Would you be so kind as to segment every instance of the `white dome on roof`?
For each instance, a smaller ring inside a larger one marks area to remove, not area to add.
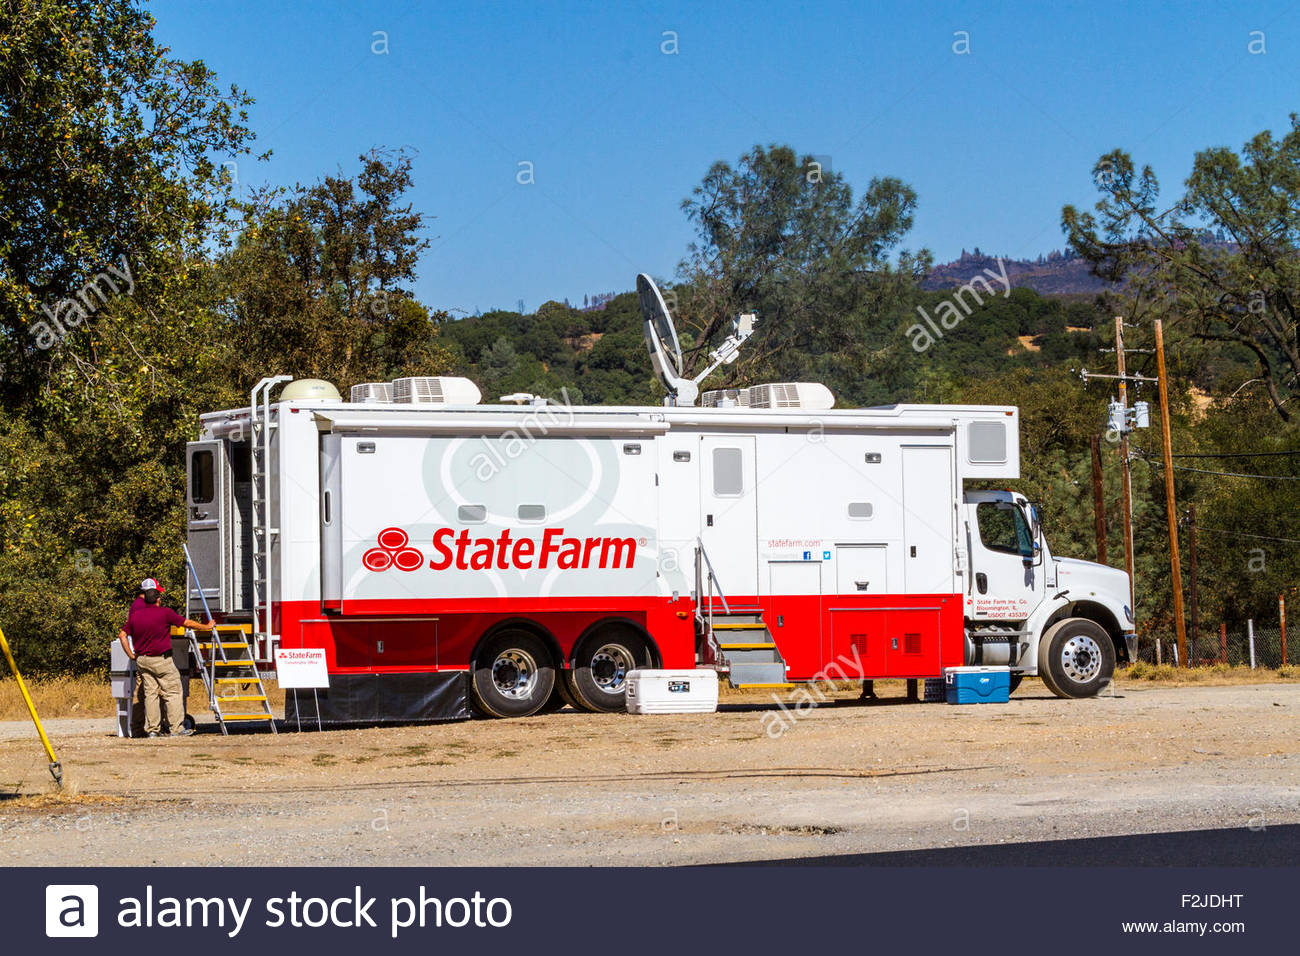
[[[341,401],[341,396],[336,387],[330,383],[320,379],[308,378],[294,380],[285,386],[278,397],[282,401]]]

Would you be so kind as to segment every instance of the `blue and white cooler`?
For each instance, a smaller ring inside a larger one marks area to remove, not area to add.
[[[946,699],[949,704],[994,703],[1004,703],[1009,701],[1010,689],[1010,671],[1008,667],[986,666],[963,666],[944,668]]]

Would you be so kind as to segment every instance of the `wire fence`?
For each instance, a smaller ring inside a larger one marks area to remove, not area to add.
[[[1296,663],[1297,650],[1293,642],[1299,637],[1291,632],[1284,643],[1282,628],[1279,624],[1256,624],[1251,622],[1237,625],[1229,625],[1221,631],[1205,631],[1198,634],[1188,633],[1188,656],[1193,666],[1207,666],[1219,663],[1260,668],[1275,668]],[[1162,641],[1161,658],[1164,663],[1173,663],[1176,651],[1174,641]],[[1153,664],[1157,656],[1154,643],[1143,642],[1138,657]]]

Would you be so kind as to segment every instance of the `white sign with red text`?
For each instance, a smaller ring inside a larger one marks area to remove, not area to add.
[[[301,649],[286,649],[280,648],[275,653],[278,685],[283,689],[325,689],[329,687],[329,679],[326,663],[326,653],[324,649],[315,648]]]

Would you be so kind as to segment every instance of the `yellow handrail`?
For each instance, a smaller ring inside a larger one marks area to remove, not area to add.
[[[49,769],[57,785],[62,789],[62,768],[56,757],[54,750],[41,722],[33,702],[14,659],[2,629],[0,629],[0,646],[11,670],[15,677],[21,693],[33,720],[50,762]]]

